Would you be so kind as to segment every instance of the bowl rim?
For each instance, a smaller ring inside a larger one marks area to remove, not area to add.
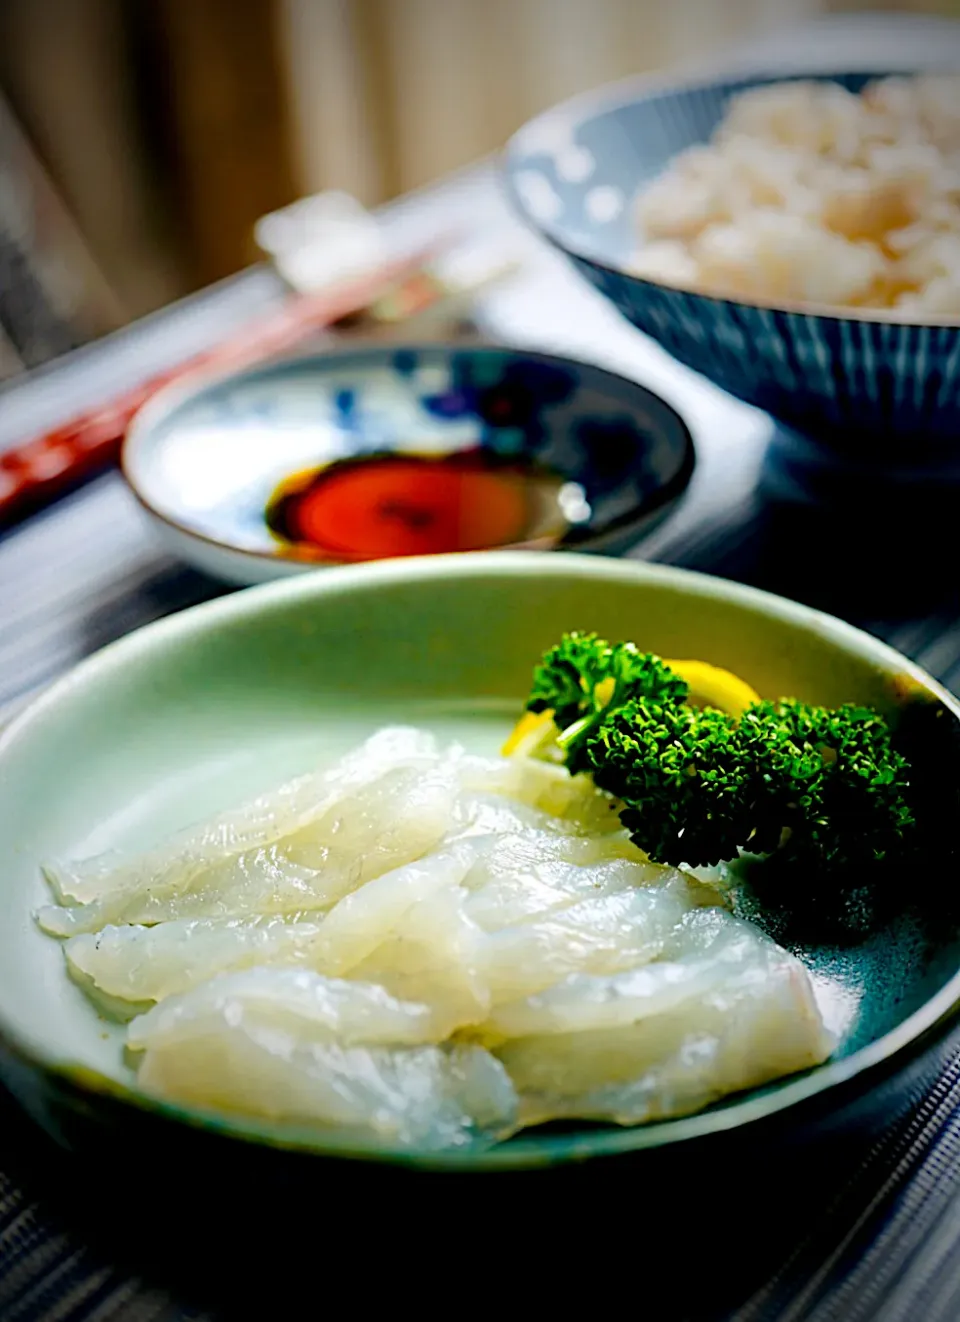
[[[655,100],[659,96],[725,88],[732,92],[782,83],[810,81],[835,82],[844,78],[863,77],[872,80],[890,77],[910,77],[946,74],[946,69],[895,68],[882,71],[844,67],[828,70],[821,65],[792,68],[775,75],[735,67],[718,72],[665,75],[656,73],[633,75],[572,96],[535,115],[511,135],[500,154],[500,180],[513,209],[523,222],[559,251],[604,273],[643,287],[697,299],[726,308],[740,307],[810,319],[894,326],[905,331],[960,330],[960,315],[932,315],[920,321],[899,317],[894,309],[846,307],[827,303],[794,301],[781,302],[713,293],[632,273],[625,265],[606,260],[566,240],[550,223],[537,220],[523,201],[513,179],[522,159],[529,154],[520,145],[531,129],[569,121],[573,130],[584,120],[638,102]],[[635,206],[636,192],[625,201],[627,208]]]
[[[749,1091],[719,1107],[676,1119],[631,1127],[598,1127],[561,1135],[523,1131],[508,1143],[450,1152],[400,1151],[312,1128],[228,1115],[155,1099],[131,1086],[45,1054],[43,1044],[24,1039],[0,1003],[0,1052],[83,1100],[94,1096],[113,1098],[160,1117],[234,1139],[321,1156],[358,1158],[420,1168],[480,1171],[535,1168],[563,1162],[663,1147],[780,1118],[788,1120],[794,1108],[822,1103],[826,1095],[842,1096],[845,1088],[863,1088],[900,1069],[948,1031],[960,1015],[960,967],[941,989],[886,1034],[849,1055],[788,1079],[772,1092]],[[480,578],[592,578],[614,583],[648,583],[666,590],[725,602],[808,629],[845,650],[872,662],[884,673],[908,678],[960,719],[960,700],[913,662],[879,639],[833,616],[760,589],[679,567],[582,555],[543,556],[535,552],[500,551],[404,558],[339,568],[335,573],[306,575],[266,583],[208,601],[146,625],[94,653],[48,687],[0,732],[0,765],[21,740],[30,740],[33,725],[74,694],[162,645],[214,630],[237,619],[253,619],[296,603],[310,604],[325,596],[389,587],[393,583]]]
[[[213,548],[263,564],[291,566],[304,570],[345,567],[382,561],[342,559],[331,556],[308,557],[246,548],[197,529],[158,507],[136,469],[141,452],[148,446],[156,428],[183,407],[211,393],[260,378],[268,379],[304,369],[322,373],[350,361],[374,364],[401,352],[424,353],[428,352],[481,354],[510,352],[524,358],[562,367],[580,368],[634,390],[668,415],[683,448],[675,474],[652,494],[597,533],[570,544],[571,552],[603,547],[610,539],[622,536],[680,498],[688,488],[696,467],[696,448],[689,425],[674,406],[645,384],[588,360],[504,343],[460,344],[455,341],[414,341],[395,344],[356,346],[269,360],[237,369],[200,368],[159,389],[136,412],[124,436],[119,460],[122,477],[144,511],[166,528]],[[498,551],[567,550],[563,545],[541,547],[531,541],[490,548]]]

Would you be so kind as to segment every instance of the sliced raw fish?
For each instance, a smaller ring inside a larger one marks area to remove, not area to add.
[[[622,831],[616,801],[595,786],[589,777],[582,775],[571,777],[564,767],[529,758],[486,758],[463,756],[458,759],[460,780],[467,794],[482,797],[497,796],[514,804],[525,806],[552,820],[554,827],[591,834]]]
[[[457,793],[457,781],[446,763],[423,769],[402,766],[355,786],[341,787],[318,816],[278,843],[229,857],[219,864],[209,861],[204,872],[165,873],[162,882],[148,878],[112,891],[101,899],[82,905],[45,907],[37,917],[44,930],[57,936],[96,931],[108,924],[150,924],[178,919],[295,913],[328,909],[345,895],[391,869],[418,858],[437,845],[448,829]]]
[[[473,921],[487,931],[498,931],[584,899],[665,882],[678,876],[675,871],[643,860],[640,854],[624,859],[616,847],[608,851],[603,846],[607,838],[565,838],[541,832],[527,832],[492,838],[469,873],[465,883],[471,891],[468,912]]]
[[[760,941],[744,959],[716,972],[711,985],[697,988],[693,979],[688,994],[671,1003],[661,987],[661,1010],[616,1026],[561,1032],[553,1022],[550,1031],[509,1040],[496,1049],[522,1097],[521,1114],[524,1125],[572,1116],[634,1124],[693,1113],[722,1097],[819,1064],[829,1056],[833,1043],[825,1030],[806,972],[796,958],[769,942]]]
[[[655,865],[628,839],[610,797],[558,765],[524,758],[477,758],[405,726],[385,730],[336,765],[291,783],[131,860],[105,859],[49,870],[60,903],[41,911],[40,924],[65,942],[66,963],[77,981],[122,1019],[156,1002],[127,1029],[144,1090],[186,1105],[342,1131],[347,1142],[441,1149],[506,1137],[521,1125],[578,1117],[632,1124],[693,1112],[723,1096],[820,1063],[832,1049],[804,966],[753,926],[728,913],[724,869],[684,870]]]
[[[496,1006],[486,1026],[492,1034],[505,1038],[602,1030],[625,1026],[678,1007],[685,1002],[694,1003],[707,992],[750,964],[764,966],[770,955],[770,942],[749,924],[716,908],[688,911],[665,937],[657,959],[636,968],[611,974],[574,973],[554,985],[531,996]]]
[[[108,926],[96,934],[83,934],[70,938],[64,946],[68,966],[81,980],[88,979],[102,992],[114,998],[136,1002],[155,1001],[186,990],[221,973],[277,962],[296,963],[304,959],[322,928],[316,918],[257,917],[241,919],[178,920],[153,926]]]
[[[246,1026],[300,1034],[318,1041],[338,1040],[348,1045],[417,1045],[436,1041],[429,1006],[397,1000],[378,985],[335,979],[301,968],[259,967],[216,977],[185,993],[174,995],[131,1022],[127,1031],[127,1043],[134,1052],[181,1041],[216,1028]]]
[[[242,805],[182,831],[150,851],[127,859],[112,852],[79,863],[49,862],[43,870],[58,900],[88,903],[118,890],[137,891],[149,884],[161,891],[169,888],[184,889],[212,868],[219,870],[227,860],[275,845],[286,836],[300,831],[352,787],[377,779],[392,768],[431,766],[442,760],[435,737],[412,727],[386,727],[326,769],[294,779]]]
[[[466,913],[467,892],[460,886],[442,890],[410,910],[388,938],[370,956],[351,971],[351,976],[378,983],[400,998],[422,1001],[430,1005],[448,1033],[481,1022],[488,1014],[490,1003],[489,988],[477,964],[481,933]]]
[[[478,971],[489,987],[494,1006],[539,992],[573,973],[611,973],[635,968],[660,956],[675,926],[694,902],[693,893],[681,877],[662,886],[652,886],[582,899],[572,905],[485,936],[478,954]]]
[[[320,1127],[337,1126],[346,1136],[390,1145],[442,1150],[504,1138],[517,1126],[517,1096],[505,1069],[493,1056],[477,1046],[358,1045],[397,1035],[423,1021],[426,1008],[404,1006],[375,987],[320,979],[301,970],[258,970],[200,988],[174,1006],[168,1001],[130,1026],[130,1045],[144,1053],[137,1081],[147,1093],[175,1102],[228,1113]],[[252,989],[252,977],[266,974],[273,987]],[[298,982],[296,987],[280,990],[282,980]]]

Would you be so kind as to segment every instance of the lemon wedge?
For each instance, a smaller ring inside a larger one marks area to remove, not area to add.
[[[690,689],[687,700],[690,705],[699,707],[708,706],[716,708],[733,716],[740,716],[747,707],[761,700],[760,696],[749,684],[733,673],[698,660],[665,660],[665,664],[688,683]]]
[[[502,756],[535,757],[542,756],[549,745],[554,742],[559,732],[553,724],[553,714],[550,709],[539,713],[526,712],[517,722],[501,749]]]
[[[666,660],[665,664],[689,684],[688,704],[698,707],[712,706],[737,718],[750,705],[761,700],[759,694],[747,683],[731,672],[698,660]],[[516,724],[501,749],[501,754],[506,757],[517,756],[539,758],[547,757],[558,733],[553,723],[553,714],[550,710],[538,713],[526,712]],[[604,695],[599,689],[597,696],[601,701],[612,696],[612,681],[609,694]]]

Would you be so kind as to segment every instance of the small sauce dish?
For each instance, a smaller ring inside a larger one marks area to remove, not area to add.
[[[388,345],[279,362],[162,391],[141,410],[128,433],[121,459],[126,480],[172,550],[214,577],[246,585],[325,566],[407,556],[505,548],[621,552],[663,518],[684,493],[694,468],[694,446],[687,427],[673,409],[642,386],[591,365],[517,349],[490,346]]]

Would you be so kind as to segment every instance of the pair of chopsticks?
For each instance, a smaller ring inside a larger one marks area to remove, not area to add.
[[[140,407],[160,388],[195,375],[226,373],[291,350],[339,324],[372,312],[372,321],[403,321],[444,296],[442,285],[431,275],[429,264],[439,244],[398,261],[389,262],[318,292],[292,296],[279,310],[250,322],[221,343],[128,389],[102,405],[78,414],[63,424],[0,454],[0,529],[45,506],[66,491],[117,461],[125,432]]]

